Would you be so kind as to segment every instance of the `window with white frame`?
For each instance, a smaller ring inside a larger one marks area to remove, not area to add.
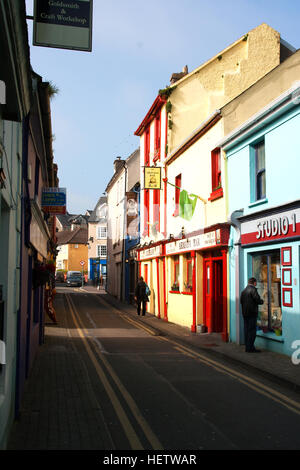
[[[107,237],[107,227],[105,226],[97,226],[97,238],[100,239],[106,239]]]
[[[106,257],[107,255],[107,246],[105,245],[98,245],[97,248],[97,256],[100,257]]]

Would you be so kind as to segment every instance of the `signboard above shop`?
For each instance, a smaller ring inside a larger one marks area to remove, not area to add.
[[[52,215],[57,214],[66,214],[66,188],[44,188],[42,192],[42,207],[43,211]]]
[[[92,51],[92,14],[93,0],[35,0],[34,5],[33,45],[40,46],[69,49],[83,51]]]

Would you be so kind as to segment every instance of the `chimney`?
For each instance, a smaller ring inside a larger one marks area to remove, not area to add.
[[[179,80],[183,77],[188,74],[188,67],[187,65],[183,67],[182,72],[178,73],[173,73],[170,79],[170,84],[173,84]]]
[[[120,169],[124,167],[124,164],[125,160],[122,160],[121,157],[117,157],[115,161],[114,162],[114,173],[117,173],[119,170]]]

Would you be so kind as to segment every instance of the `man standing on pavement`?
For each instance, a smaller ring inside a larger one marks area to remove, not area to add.
[[[149,300],[147,293],[147,289],[149,289],[147,285],[144,281],[143,277],[140,277],[135,290],[135,299],[137,303],[137,314],[140,315],[141,309],[141,304],[142,306],[142,315],[144,316],[146,312],[146,304]]]
[[[256,331],[258,312],[258,305],[263,304],[263,300],[260,297],[257,291],[256,287],[257,283],[256,279],[252,277],[248,280],[248,284],[246,288],[242,291],[240,300],[242,307],[242,312],[244,320],[245,346],[245,352],[260,352],[260,350],[254,348],[254,344],[256,336]]]

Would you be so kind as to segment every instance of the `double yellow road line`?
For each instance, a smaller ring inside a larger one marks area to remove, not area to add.
[[[65,294],[69,309],[75,326],[82,340],[89,357],[99,378],[103,385],[110,400],[121,425],[133,451],[134,450],[143,450],[144,448],[125,411],[113,388],[108,379],[109,376],[116,386],[143,432],[146,438],[150,444],[153,450],[163,450],[163,446],[155,435],[139,410],[135,402],[130,394],[121,382],[109,363],[101,352],[97,350],[96,354],[92,349],[88,341],[89,335],[82,322],[70,294]]]
[[[207,366],[214,368],[217,371],[227,375],[237,380],[255,391],[280,404],[297,414],[300,414],[300,403],[296,401],[268,386],[242,373],[237,371],[230,367],[210,358],[203,354],[199,353],[169,337],[160,336],[156,336],[156,334],[151,328],[147,328],[146,325],[132,319],[127,315],[112,307],[116,313],[121,314],[126,321],[140,328],[145,330],[150,334],[155,336],[160,340],[168,342],[177,350],[183,354],[201,362]],[[100,303],[107,306],[107,303],[102,299],[96,296]]]
[[[214,360],[206,356],[180,344],[174,340],[160,336],[160,339],[170,342],[174,345],[175,349],[188,356],[224,374],[228,375],[242,383],[248,387],[265,396],[280,404],[297,414],[300,414],[300,403],[264,384],[260,382]]]

